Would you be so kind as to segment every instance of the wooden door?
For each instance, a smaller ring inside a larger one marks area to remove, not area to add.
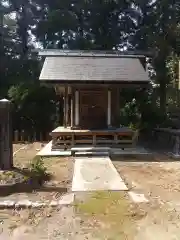
[[[102,129],[107,127],[107,93],[103,90],[86,90],[80,92],[80,127],[86,129]]]

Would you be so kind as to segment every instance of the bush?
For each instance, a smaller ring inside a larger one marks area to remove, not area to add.
[[[48,179],[49,178],[49,174],[47,173],[47,169],[44,165],[43,159],[40,157],[35,157],[32,162],[30,168],[31,175],[31,179],[35,179],[42,183],[44,181]]]

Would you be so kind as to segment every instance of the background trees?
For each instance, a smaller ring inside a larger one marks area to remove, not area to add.
[[[153,56],[148,59],[148,64],[152,81],[156,87],[151,89],[144,95],[139,96],[135,91],[122,91],[121,95],[124,97],[124,113],[132,104],[132,98],[136,99],[136,108],[132,108],[133,114],[136,114],[134,109],[143,112],[147,107],[156,113],[157,116],[166,117],[166,112],[168,109],[167,103],[174,106],[178,106],[179,102],[178,93],[174,98],[174,92],[168,90],[177,84],[177,64],[180,53],[180,4],[178,0],[168,0],[150,1],[137,0],[123,1],[117,0],[113,1],[101,0],[61,0],[63,1],[56,0],[52,1],[48,0],[0,0],[0,98],[7,97],[13,101],[14,105],[14,128],[25,128],[29,130],[33,129],[50,131],[53,126],[54,122],[57,118],[56,104],[57,100],[53,89],[39,86],[38,77],[41,63],[37,57],[31,50],[38,47],[45,48],[90,49],[109,50],[113,49],[120,50],[144,50],[153,52]]]

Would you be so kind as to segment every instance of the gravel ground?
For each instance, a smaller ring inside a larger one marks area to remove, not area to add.
[[[156,155],[154,159],[139,158],[135,159],[126,158],[113,160],[113,163],[130,189],[135,192],[144,194],[149,199],[149,203],[141,203],[136,205],[138,211],[144,214],[137,220],[137,232],[133,235],[129,230],[129,236],[121,239],[124,240],[178,240],[180,235],[180,163],[177,161],[173,161],[162,155]],[[74,206],[64,207],[56,209],[49,209],[29,210],[15,211],[6,210],[0,213],[0,224],[2,222],[0,229],[2,240],[9,239],[8,235],[11,231],[14,240],[19,240],[23,239],[28,240],[34,238],[34,240],[39,239],[56,240],[54,239],[69,240],[74,239],[82,240],[87,239],[92,240],[101,239],[120,239],[118,238],[112,237],[111,233],[108,237],[104,237],[103,233],[109,226],[108,222],[104,223],[103,221],[97,222],[96,218],[97,214],[91,217],[85,216],[76,212]],[[73,169],[73,159],[61,159],[55,158],[53,162],[46,158],[45,164],[55,176],[54,180],[63,188],[70,189]],[[20,157],[16,156],[15,163],[22,165],[23,153],[21,151]],[[30,146],[29,150],[31,149],[28,159],[32,159],[32,152],[36,152],[37,146]],[[103,234],[96,236],[98,228]],[[24,160],[23,164],[27,166],[28,160]],[[81,197],[86,199],[87,195],[83,193]],[[27,149],[23,152],[27,155]]]

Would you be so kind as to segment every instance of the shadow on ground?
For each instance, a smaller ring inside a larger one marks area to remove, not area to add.
[[[159,153],[154,153],[150,154],[136,155],[130,154],[118,156],[113,156],[112,154],[111,159],[112,161],[129,162],[153,162],[151,163],[160,162],[179,162],[180,160],[179,158],[174,158],[168,155],[169,154]]]
[[[48,184],[48,186],[47,187],[47,182],[50,181],[51,177],[52,176],[48,175],[44,178],[42,178],[32,177],[32,176],[31,172],[27,169],[13,168],[13,171],[23,175],[24,179],[28,179],[26,180],[22,180],[18,182],[10,184],[5,184],[0,186],[0,197],[2,197],[17,193],[32,193],[33,191],[40,192],[52,192],[65,193],[67,192],[67,188],[66,187],[54,186],[54,184]]]

